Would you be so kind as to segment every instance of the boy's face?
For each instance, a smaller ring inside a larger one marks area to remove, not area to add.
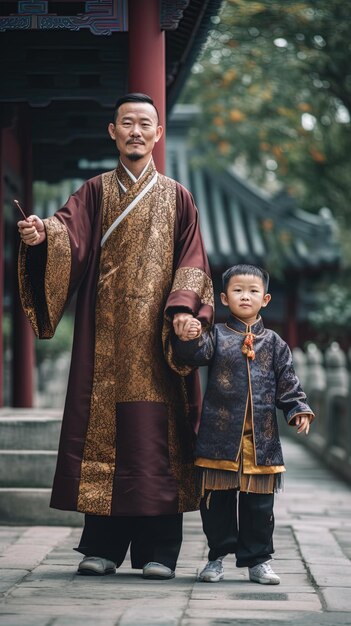
[[[222,304],[229,307],[231,313],[249,325],[254,323],[261,308],[267,306],[272,297],[269,293],[265,294],[263,282],[258,276],[250,275],[237,275],[230,278],[227,289],[227,293],[220,293]]]

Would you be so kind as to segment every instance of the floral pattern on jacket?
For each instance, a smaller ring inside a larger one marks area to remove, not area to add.
[[[212,331],[204,331],[200,338],[188,341],[175,340],[175,352],[180,362],[200,366],[209,365],[208,381],[203,403],[201,419],[195,453],[197,457],[226,460],[237,460],[240,452],[246,414],[249,402],[251,402],[255,459],[257,466],[284,465],[279,434],[276,409],[281,409],[288,424],[292,424],[297,415],[307,413],[314,417],[313,412],[309,406],[293,366],[291,351],[285,341],[275,332],[265,328],[261,317],[250,327],[231,315],[226,324],[216,324]],[[255,358],[252,359],[242,353],[243,342],[248,332],[253,332]]]

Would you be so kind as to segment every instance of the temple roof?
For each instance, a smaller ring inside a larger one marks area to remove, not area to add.
[[[232,171],[201,164],[201,159],[191,148],[186,138],[191,119],[196,112],[196,108],[179,105],[175,108],[170,118],[168,128],[167,159],[167,173],[188,188],[192,193],[199,210],[200,220],[205,246],[213,269],[227,267],[239,262],[258,264],[268,267],[276,273],[292,270],[311,270],[338,266],[341,256],[337,225],[330,210],[325,207],[317,214],[308,212],[299,208],[294,199],[283,191],[273,197]]]

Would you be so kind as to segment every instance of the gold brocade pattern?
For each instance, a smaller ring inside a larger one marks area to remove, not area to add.
[[[202,305],[208,305],[214,308],[214,298],[212,280],[204,271],[198,268],[186,267],[182,267],[176,271],[172,286],[171,293],[179,290],[192,291],[199,297]],[[196,367],[180,364],[175,357],[173,347],[171,341],[169,340],[173,326],[173,321],[166,316],[164,320],[162,335],[162,339],[164,347],[165,357],[170,368],[182,376],[188,376]]]
[[[175,276],[172,287],[172,292],[179,290],[190,290],[195,292],[201,300],[201,304],[205,304],[214,307],[214,299],[212,282],[209,276],[201,269],[189,267],[182,267],[177,270]]]
[[[69,238],[66,226],[54,216],[44,220],[48,243],[47,263],[45,277],[45,289],[47,305],[52,332],[54,332],[61,317],[66,303],[71,271],[71,250]],[[57,262],[58,257],[60,260],[60,271],[58,271]]]
[[[173,328],[173,321],[166,316],[164,318],[162,332],[162,340],[164,348],[164,352],[166,361],[170,368],[176,372],[181,376],[186,376],[190,374],[195,368],[195,367],[182,364],[178,363],[174,355],[174,351],[172,343],[170,340]]]
[[[67,299],[71,270],[71,251],[70,242],[66,226],[54,216],[44,220],[47,238],[47,261],[45,273],[45,295],[48,314],[45,318],[44,327],[39,328],[37,316],[34,305],[29,279],[26,272],[26,258],[28,247],[21,242],[18,264],[20,295],[24,311],[28,318],[36,335],[42,338],[51,338],[54,334],[62,315]],[[57,259],[60,259],[60,272],[57,266]]]
[[[23,309],[37,337],[39,337],[39,330],[36,313],[33,303],[33,297],[29,280],[26,270],[26,259],[28,247],[21,241],[19,250],[18,263],[18,276],[20,297]]]
[[[169,425],[168,440],[171,471],[179,485],[187,482],[186,489],[179,491],[179,510],[191,508],[188,498],[195,495],[195,487],[190,488],[193,468],[182,461],[178,444],[180,421],[184,419],[185,390],[183,381],[171,373],[164,359],[161,336],[164,306],[172,285],[173,271],[174,226],[176,213],[176,182],[159,174],[157,182],[110,235],[101,250],[100,269],[97,289],[95,362],[90,415],[81,471],[81,481],[78,502],[78,510],[97,514],[110,515],[116,457],[116,438],[118,434],[118,403],[145,401],[166,403],[169,413]],[[102,234],[106,231],[122,211],[147,184],[155,171],[153,161],[145,173],[125,194],[119,187],[115,171],[103,174],[103,219]],[[126,183],[124,168],[117,176]]]

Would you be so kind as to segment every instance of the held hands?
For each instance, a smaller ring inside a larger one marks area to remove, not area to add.
[[[188,341],[196,338],[201,335],[202,329],[201,322],[195,318],[191,314],[185,313],[175,313],[173,320],[173,324],[174,330],[179,339],[183,341]]]
[[[311,418],[312,416],[308,414],[301,414],[303,415],[298,415],[295,419],[295,425],[297,428],[297,433],[301,433],[301,432],[305,431],[306,436],[307,435],[309,431]]]
[[[41,244],[46,238],[46,234],[45,227],[43,221],[39,217],[35,215],[30,215],[26,220],[22,220],[17,223],[18,229],[21,239],[26,245],[35,246]]]

